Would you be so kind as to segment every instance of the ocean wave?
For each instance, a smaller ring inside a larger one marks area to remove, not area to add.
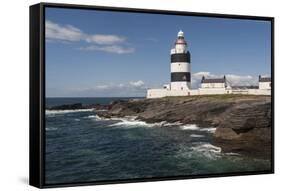
[[[161,122],[157,123],[146,123],[146,122],[134,119],[126,118],[117,118],[119,119],[114,119],[120,121],[110,125],[108,126],[112,127],[116,127],[120,126],[125,127],[148,127],[161,126],[165,123]]]
[[[116,120],[120,120],[124,118],[107,118],[101,117],[98,115],[88,115],[90,116],[82,117],[88,119],[93,119],[95,121],[103,121]]]
[[[45,127],[46,131],[56,131],[58,129],[54,127],[46,127],[46,129]]]
[[[171,122],[164,121],[153,123],[149,123],[137,119],[137,116],[133,116],[117,117],[107,118],[101,117],[95,114],[96,115],[90,115],[83,118],[85,118],[94,119],[92,120],[99,121],[118,121],[108,126],[113,127],[119,126],[134,127],[132,126],[138,127],[142,126],[147,127],[161,127],[178,126],[183,130],[191,130],[195,131],[195,130],[211,132],[211,133],[215,132],[216,128],[200,128],[195,124],[189,124],[183,125],[183,123],[179,122],[180,121],[169,123]],[[204,135],[200,135],[197,137],[202,136]]]
[[[219,153],[221,153],[222,149],[221,148],[208,143],[204,143],[206,144],[197,145],[199,146],[192,147],[192,150],[199,152],[204,152],[202,153],[206,152]]]
[[[204,135],[192,134],[191,133],[190,137],[197,138],[206,137]]]
[[[109,110],[105,109],[95,109],[94,107],[94,111],[100,112],[107,111]]]
[[[217,159],[222,157],[222,149],[219,147],[213,145],[209,143],[203,143],[205,144],[196,145],[198,146],[191,147],[192,153],[196,155],[203,156],[205,158],[207,158],[211,160],[217,160]]]
[[[227,153],[225,153],[225,155],[232,156],[240,156],[240,154],[231,152]]]
[[[171,122],[164,121],[152,123],[148,123],[144,121],[139,120],[138,121],[137,116],[124,116],[126,117],[118,118],[110,118],[105,120],[113,120],[120,121],[109,126],[133,126],[140,127],[138,126],[151,127],[162,127],[179,126],[183,124],[180,122],[179,121],[170,123]],[[183,128],[189,128],[184,126],[183,126]]]
[[[62,114],[70,113],[83,112],[93,111],[93,109],[77,109],[75,110],[46,110],[46,115],[49,115]]]
[[[186,125],[180,126],[180,129],[185,130],[199,130],[199,127],[197,125],[193,124],[188,124],[190,125]]]
[[[137,116],[127,116],[120,118],[114,117],[116,118],[111,118],[108,120],[117,121],[117,122],[108,126],[113,127],[121,126],[125,127],[160,127],[174,125],[177,123],[168,123],[165,121],[158,122],[154,123],[148,123],[144,121],[139,120],[138,121]]]
[[[170,122],[163,121],[163,126],[166,126],[164,127],[169,126],[177,126],[182,125],[182,123],[178,121],[173,123],[168,123]]]
[[[201,131],[205,131],[211,133],[215,133],[216,129],[217,128],[211,127],[207,128],[202,128],[198,129]]]
[[[96,118],[98,116],[96,115],[91,115],[87,116],[82,118]]]
[[[180,129],[184,130],[199,131],[213,133],[215,133],[216,129],[217,128],[212,127],[202,128],[199,127],[195,124],[185,124],[187,125],[182,125],[181,124]]]

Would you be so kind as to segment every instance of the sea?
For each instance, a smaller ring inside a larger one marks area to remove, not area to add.
[[[271,165],[270,160],[255,158],[237,153],[224,153],[221,148],[214,145],[214,133],[216,129],[212,127],[199,128],[196,124],[169,123],[164,121],[159,123],[148,123],[138,120],[133,116],[129,116],[122,118],[105,119],[97,115],[93,109],[85,109],[83,110],[46,110],[45,143],[45,184],[78,183],[112,180],[127,180],[147,178],[175,177],[198,175],[206,175],[226,173],[248,172],[269,170]],[[127,100],[133,98],[46,98],[46,107],[58,105],[78,103],[87,104],[107,104],[116,100]]]

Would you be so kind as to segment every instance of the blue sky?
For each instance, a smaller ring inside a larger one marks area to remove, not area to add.
[[[243,85],[256,84],[258,75],[269,75],[271,60],[270,50],[271,44],[271,29],[270,22],[261,21],[182,16],[117,12],[69,9],[46,8],[46,97],[91,97],[144,96],[146,88],[160,87],[165,83],[169,83],[170,77],[170,52],[179,30],[183,30],[191,53],[192,85],[196,88],[203,74],[209,77],[218,77],[225,74],[233,85]]]

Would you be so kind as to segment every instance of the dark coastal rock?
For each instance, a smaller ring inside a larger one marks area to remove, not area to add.
[[[83,105],[80,103],[76,103],[74,104],[62,105],[54,106],[47,109],[51,110],[69,110],[80,109],[84,109]]]
[[[217,128],[215,135],[216,136],[215,143],[216,144],[221,147],[224,152],[238,153],[248,155],[254,156],[259,158],[270,159],[271,155],[271,129],[269,128],[254,128],[244,133],[237,134],[232,128]]]
[[[248,152],[247,154],[258,156],[264,156],[265,158],[269,158],[271,154],[271,101],[260,101],[259,103],[255,102],[244,103],[240,105],[236,105],[228,109],[222,116],[221,122],[216,130],[215,136],[217,143],[221,146],[224,151],[237,152],[237,151],[242,152]]]
[[[211,95],[209,96],[170,97],[155,99],[146,99],[134,101],[130,101],[114,102],[108,107],[108,111],[97,113],[102,116],[110,118],[111,117],[137,116],[138,119],[151,123],[164,121],[171,122],[180,122],[186,124],[196,124],[201,127],[210,126],[217,127],[214,138],[217,145],[222,147],[223,151],[232,152],[259,153],[268,156],[270,152],[271,138],[271,96],[237,95]]]
[[[107,110],[109,107],[109,105],[95,104],[90,104],[82,106],[86,109],[90,109],[101,110]]]
[[[46,109],[51,110],[69,110],[84,109],[88,109],[103,110],[107,110],[109,107],[109,105],[95,104],[88,104],[84,105],[81,103],[77,103],[73,104],[69,104],[54,106]]]

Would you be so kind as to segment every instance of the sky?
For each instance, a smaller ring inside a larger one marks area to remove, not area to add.
[[[225,75],[231,85],[256,85],[258,81],[258,75],[270,76],[271,70],[271,26],[269,21],[263,21],[185,16],[117,12],[60,8],[46,8],[45,24],[46,36],[46,97],[144,97],[147,88],[159,88],[170,82],[170,50],[173,46],[179,30],[184,31],[185,36],[191,56],[192,87],[197,89],[203,75],[213,78]]]

